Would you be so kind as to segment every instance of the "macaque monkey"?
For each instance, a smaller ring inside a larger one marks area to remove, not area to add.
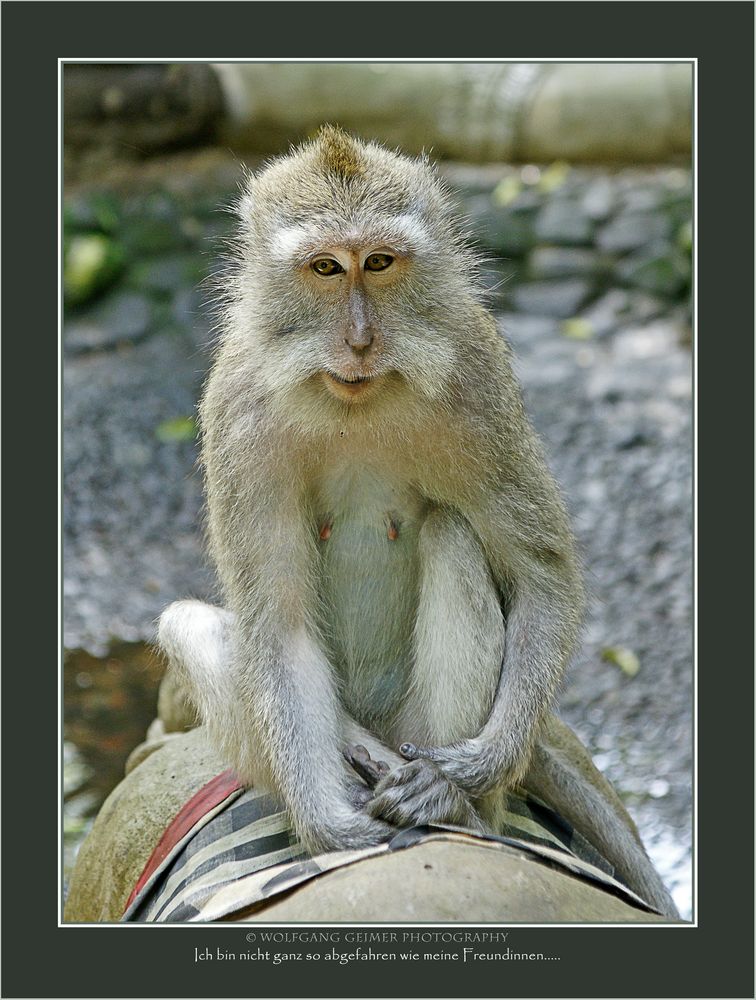
[[[631,820],[578,741],[549,711],[576,640],[583,610],[581,572],[563,502],[524,411],[506,342],[483,305],[477,263],[441,181],[425,159],[412,160],[326,126],[315,139],[247,179],[238,207],[241,224],[236,265],[226,284],[220,348],[200,406],[210,548],[226,601],[223,609],[189,601],[169,606],[160,622],[160,643],[188,683],[210,737],[243,781],[278,792],[305,847],[312,852],[376,844],[407,824],[446,822],[494,832],[502,790],[524,784],[561,810],[609,859],[634,889],[670,914],[675,909],[646,856]]]

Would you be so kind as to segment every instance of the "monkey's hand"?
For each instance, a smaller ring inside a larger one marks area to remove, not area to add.
[[[498,787],[511,787],[521,781],[527,769],[529,755],[517,752],[503,744],[494,746],[479,739],[469,739],[441,747],[418,747],[410,743],[402,744],[398,750],[405,759],[415,762],[422,761],[434,764],[454,785],[473,796],[479,796]]]
[[[347,779],[345,790],[346,801],[332,800],[328,810],[317,819],[311,814],[301,815],[294,825],[304,846],[312,854],[341,849],[352,849],[377,845],[389,839],[397,831],[386,822],[367,813],[365,807],[372,798],[372,790],[380,775],[388,772],[388,764],[371,760],[369,752],[363,746],[350,746],[344,752],[345,759],[352,766],[352,780]],[[356,775],[360,776],[365,783],[356,780]]]
[[[369,815],[351,805],[347,808],[340,808],[333,811],[326,821],[316,824],[294,824],[299,832],[299,839],[307,851],[313,854],[337,850],[362,848],[379,844],[389,839],[397,831],[388,824]]]
[[[466,794],[445,776],[442,770],[432,762],[420,759],[399,766],[383,776],[376,785],[373,799],[365,807],[369,815],[401,827],[424,824],[447,823],[479,830],[483,829],[482,822]]]

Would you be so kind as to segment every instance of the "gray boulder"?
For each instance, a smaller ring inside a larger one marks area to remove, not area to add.
[[[404,850],[372,856],[321,875],[249,915],[241,911],[237,919],[257,921],[404,922],[656,922],[668,919],[642,910],[607,891],[511,846],[454,838],[420,843]],[[203,728],[169,734],[159,718],[152,726],[147,741],[135,750],[127,764],[127,775],[107,799],[79,853],[71,881],[64,917],[66,922],[116,922],[120,919],[132,890],[163,833],[177,812],[201,787],[225,769],[223,764],[207,744]],[[183,727],[190,717],[172,709],[173,723]]]

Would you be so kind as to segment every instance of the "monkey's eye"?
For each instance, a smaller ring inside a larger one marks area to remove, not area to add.
[[[371,271],[379,271],[384,270],[392,264],[394,259],[391,255],[383,253],[375,253],[368,256],[365,261],[365,269]]]
[[[343,273],[343,268],[335,259],[323,257],[312,262],[312,268],[315,273],[321,276],[331,276],[339,273]]]

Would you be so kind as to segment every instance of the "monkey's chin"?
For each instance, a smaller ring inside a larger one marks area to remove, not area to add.
[[[371,394],[374,389],[377,377],[360,377],[354,380],[345,379],[328,372],[323,372],[322,376],[325,386],[332,395],[345,402],[353,403],[362,400]]]

